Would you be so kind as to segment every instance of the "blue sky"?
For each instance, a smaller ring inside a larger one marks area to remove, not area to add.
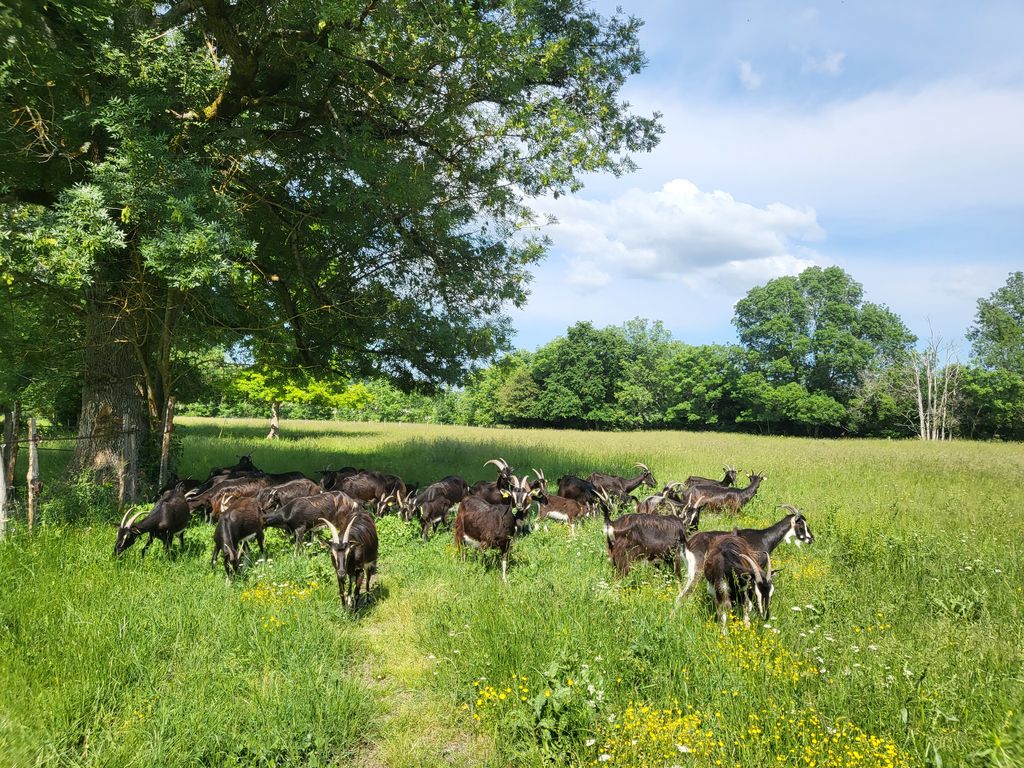
[[[628,83],[623,96],[640,112],[661,111],[665,133],[656,152],[636,158],[642,169],[626,177],[596,176],[574,197],[535,201],[538,211],[557,216],[558,224],[544,228],[554,245],[547,260],[537,268],[529,304],[511,312],[520,348],[535,349],[579,319],[614,325],[636,316],[663,321],[676,338],[693,343],[733,341],[732,306],[753,286],[812,265],[840,265],[865,286],[866,299],[889,305],[917,333],[961,341],[974,316],[977,299],[1003,285],[1010,270],[1024,269],[1024,167],[1024,2],[671,2],[659,0],[600,1],[594,7],[609,14],[617,7],[646,21],[640,37],[649,67]]]

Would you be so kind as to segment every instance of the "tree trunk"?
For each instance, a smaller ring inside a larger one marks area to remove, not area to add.
[[[0,463],[5,464],[6,486],[8,497],[12,497],[15,489],[15,474],[18,451],[18,437],[20,433],[21,402],[15,402],[13,410],[6,415],[4,425],[4,444],[3,449],[0,453]]]
[[[281,403],[276,401],[271,404],[271,410],[272,412],[270,424],[270,430],[267,435],[267,439],[278,439],[280,432],[280,411]]]
[[[124,484],[125,466],[140,467],[138,450],[148,443],[149,431],[148,406],[142,373],[130,329],[130,324],[123,311],[124,304],[113,291],[97,285],[89,290],[84,321],[84,378],[78,439],[66,472],[70,475],[85,471],[96,474],[99,479]],[[129,484],[138,487],[140,478],[133,478]],[[127,435],[126,431],[134,433],[134,439]]]

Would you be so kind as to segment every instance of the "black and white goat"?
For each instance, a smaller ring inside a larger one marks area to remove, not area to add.
[[[709,590],[715,601],[717,614],[722,624],[723,633],[727,632],[728,615],[734,603],[742,604],[744,624],[749,625],[751,606],[756,605],[758,611],[766,621],[770,620],[770,601],[774,590],[773,577],[775,573],[771,570],[770,555],[766,552],[754,550],[749,544],[737,535],[727,534],[714,540],[706,555],[704,563],[704,575],[708,583]]]
[[[460,503],[453,527],[455,545],[461,556],[465,559],[465,545],[473,545],[483,551],[494,548],[500,553],[503,581],[507,581],[508,556],[512,541],[517,531],[526,527],[528,516],[536,491],[532,488],[528,478],[511,476],[509,480],[510,488],[499,491],[502,503],[494,505],[481,496],[467,496]]]
[[[735,529],[731,532],[725,531],[704,531],[690,536],[685,554],[687,567],[687,581],[679,596],[689,594],[704,571],[704,565],[708,551],[717,539],[731,535],[737,536],[747,543],[754,551],[764,552],[769,555],[782,543],[794,542],[798,546],[804,543],[811,544],[816,540],[803,514],[792,505],[780,505],[780,509],[786,509],[790,512],[778,522],[764,529]]]
[[[361,510],[352,514],[345,524],[343,534],[331,520],[325,519],[320,520],[330,529],[331,537],[327,543],[337,576],[340,596],[342,604],[355,611],[364,582],[366,594],[370,594],[370,578],[375,571],[378,554],[378,535],[374,518],[371,514]]]
[[[177,534],[181,547],[184,548],[184,531],[190,522],[191,516],[188,503],[180,491],[173,490],[163,493],[143,520],[137,520],[144,512],[139,512],[129,518],[130,511],[125,514],[119,524],[114,549],[114,556],[119,555],[133,544],[139,536],[147,533],[149,537],[141,552],[142,558],[155,538],[160,540],[164,543],[165,552],[169,554],[173,538]]]
[[[538,523],[548,518],[569,524],[571,532],[575,533],[575,524],[577,520],[592,513],[592,506],[575,499],[547,493],[547,485],[543,471],[535,468],[534,470],[537,480],[533,485],[538,503]]]

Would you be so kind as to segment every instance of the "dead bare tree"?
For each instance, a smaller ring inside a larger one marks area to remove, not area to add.
[[[952,341],[944,343],[942,337],[932,333],[924,349],[911,353],[909,361],[909,385],[916,400],[918,419],[917,429],[920,440],[951,440],[956,426],[955,408],[958,401],[961,368],[957,355],[957,345]]]

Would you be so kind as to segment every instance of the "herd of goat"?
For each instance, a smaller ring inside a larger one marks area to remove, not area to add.
[[[766,529],[698,531],[701,512],[736,512],[753,498],[765,476],[751,471],[746,488],[736,488],[737,470],[727,466],[721,480],[692,476],[638,502],[631,493],[641,487],[658,487],[649,467],[637,463],[640,474],[631,478],[595,472],[585,479],[568,474],[557,479],[557,494],[551,493],[542,470],[533,469],[534,478],[518,476],[503,458],[487,461],[498,469],[497,479],[470,484],[453,474],[421,489],[410,488],[396,475],[351,467],[322,471],[319,484],[299,472],[265,473],[252,464],[251,455],[243,456],[235,466],[212,469],[206,481],[171,479],[148,514],[126,514],[119,525],[114,552],[119,555],[145,533],[149,536],[141,554],[158,538],[169,552],[175,534],[184,546],[184,530],[196,514],[215,522],[212,566],[221,556],[227,575],[238,571],[243,546],[254,540],[265,557],[264,529],[279,528],[294,539],[297,549],[315,529],[326,528],[331,536],[324,543],[332,558],[343,604],[354,609],[363,590],[368,593],[378,554],[377,515],[396,514],[406,521],[419,518],[423,540],[447,523],[450,510],[457,509],[452,527],[456,548],[464,558],[466,545],[499,552],[503,580],[507,578],[509,551],[515,537],[529,531],[532,506],[537,504],[537,522],[552,520],[574,525],[582,518],[602,513],[609,557],[616,571],[625,576],[633,562],[643,559],[670,564],[681,583],[683,562],[687,572],[679,597],[690,593],[701,575],[705,578],[724,628],[733,604],[741,606],[745,623],[753,607],[768,621],[773,588],[772,552],[781,542],[810,543],[815,540],[802,513],[788,504],[784,518]],[[637,509],[613,519],[612,514],[635,503]]]

